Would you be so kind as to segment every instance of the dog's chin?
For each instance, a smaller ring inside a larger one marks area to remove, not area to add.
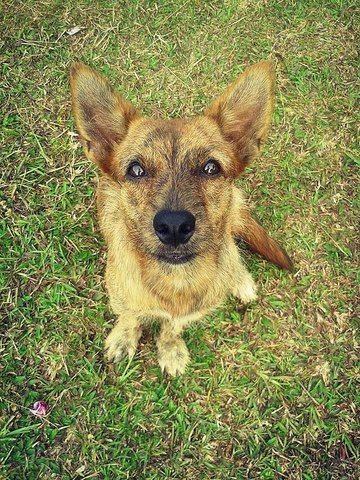
[[[166,253],[157,254],[156,257],[159,262],[164,263],[170,265],[180,265],[189,264],[194,259],[196,255],[192,253],[168,252]]]

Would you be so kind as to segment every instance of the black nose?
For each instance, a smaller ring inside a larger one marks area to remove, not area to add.
[[[176,211],[162,210],[155,215],[153,222],[154,229],[156,234],[162,243],[176,247],[180,244],[184,244],[190,239],[194,232],[195,228],[195,217],[189,212],[185,210]]]

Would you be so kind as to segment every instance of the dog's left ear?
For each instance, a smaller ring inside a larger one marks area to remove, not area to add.
[[[205,115],[216,121],[225,139],[233,145],[235,154],[238,160],[237,171],[238,175],[258,154],[261,146],[265,139],[271,120],[273,104],[274,71],[271,61],[262,61],[248,68],[228,87],[226,91],[207,108]]]
[[[113,157],[114,147],[122,141],[126,135],[130,123],[136,118],[140,117],[134,107],[112,88],[109,82],[102,76],[82,63],[72,65],[70,77],[72,100],[72,106],[78,131],[83,142],[86,156],[97,164],[104,173],[111,174],[113,169]]]

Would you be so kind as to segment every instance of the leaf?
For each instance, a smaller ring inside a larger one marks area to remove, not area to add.
[[[73,27],[67,31],[65,32],[69,35],[72,36],[76,34],[81,30],[82,30],[82,27],[78,26],[75,26]]]

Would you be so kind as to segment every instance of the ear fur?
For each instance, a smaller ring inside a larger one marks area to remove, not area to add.
[[[82,63],[76,63],[71,67],[70,79],[72,98],[72,107],[77,128],[83,141],[85,152],[88,158],[92,160],[106,173],[112,174],[112,161],[114,146],[122,141],[127,132],[129,125],[138,115],[134,107],[113,90],[109,82],[102,76]]]
[[[229,86],[225,92],[206,109],[205,115],[216,121],[226,140],[233,144],[235,154],[238,160],[238,175],[244,169],[259,152],[261,146],[265,139],[271,120],[273,105],[274,72],[271,61],[262,61],[248,68]]]

